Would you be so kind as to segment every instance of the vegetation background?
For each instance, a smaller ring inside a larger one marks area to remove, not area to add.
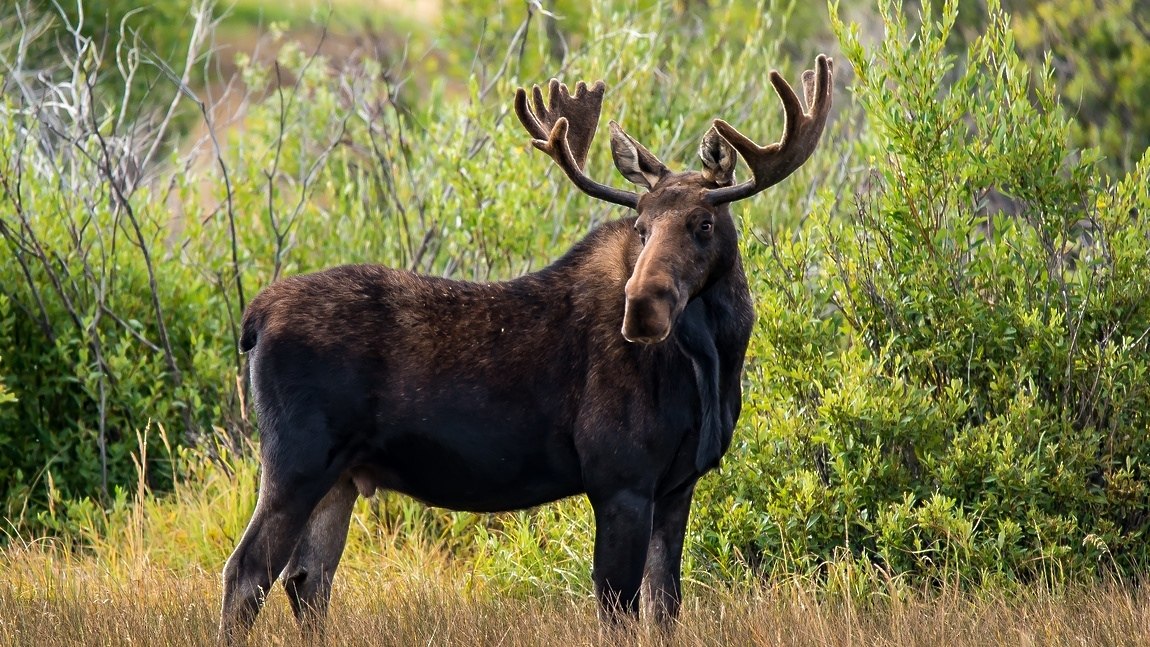
[[[545,266],[596,224],[623,213],[578,194],[530,144],[509,111],[513,88],[550,79],[606,79],[605,111],[670,164],[693,165],[698,138],[718,115],[764,142],[779,136],[782,114],[765,72],[775,67],[793,82],[821,51],[836,58],[836,115],[817,153],[793,178],[735,210],[759,318],[748,356],[744,409],[732,450],[696,495],[685,560],[693,617],[679,639],[687,643],[915,642],[962,634],[990,645],[1007,636],[1133,644],[1150,639],[1150,612],[1140,584],[1150,560],[1150,384],[1150,154],[1150,30],[1136,0],[994,0],[710,3],[699,1],[329,3],[239,1],[225,8],[182,0],[150,6],[107,0],[55,6],[20,1],[0,11],[0,560],[0,635],[13,642],[204,642],[215,619],[216,575],[255,504],[257,434],[236,341],[238,317],[254,293],[279,277],[347,262],[375,262],[464,279],[495,281]],[[523,512],[481,515],[430,509],[394,494],[359,503],[340,579],[347,634],[403,644],[439,634],[445,642],[591,640],[590,511],[578,498]],[[591,175],[614,178],[604,141],[591,152]],[[271,636],[287,622],[283,608],[264,626]],[[94,626],[95,612],[118,620]]]

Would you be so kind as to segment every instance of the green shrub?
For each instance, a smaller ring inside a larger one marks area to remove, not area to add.
[[[1146,299],[1150,155],[1118,184],[1106,184],[1094,151],[1075,149],[1048,70],[1035,70],[1017,56],[1006,16],[991,4],[988,30],[957,60],[944,48],[957,13],[951,1],[936,18],[927,4],[921,29],[911,33],[897,4],[881,3],[886,33],[875,47],[863,46],[857,28],[836,21],[835,27],[856,77],[852,92],[868,124],[851,153],[864,164],[853,196],[824,194],[809,227],[779,232],[772,250],[749,249],[756,277],[760,325],[752,346],[749,396],[735,451],[720,478],[708,481],[705,534],[720,534],[702,546],[750,555],[775,571],[828,574],[836,554],[869,566],[859,572],[967,583],[1006,582],[1111,571],[1138,574],[1146,563],[1150,501],[1144,464],[1150,456],[1147,428],[1150,311]],[[992,208],[991,194],[1009,195],[1010,214]]]
[[[194,0],[176,0],[142,6],[138,3],[122,0],[83,0],[76,2],[60,2],[60,8],[67,23],[78,26],[81,33],[100,42],[115,44],[123,40],[131,43],[137,36],[145,47],[163,60],[181,63],[191,32],[193,21],[193,9],[198,3]]]
[[[239,368],[234,358],[208,350],[228,327],[212,310],[214,286],[193,267],[180,262],[181,248],[170,246],[172,187],[151,181],[156,159],[162,159],[172,124],[157,114],[150,88],[138,95],[127,89],[138,79],[131,64],[151,55],[129,38],[113,54],[80,32],[67,39],[42,22],[18,39],[1,42],[0,59],[11,82],[0,99],[0,144],[0,234],[4,260],[0,267],[0,348],[4,349],[8,386],[18,399],[0,415],[0,471],[7,476],[0,485],[5,518],[18,527],[47,506],[50,490],[63,497],[107,499],[117,484],[131,483],[130,449],[136,434],[154,417],[171,423],[189,443],[227,420],[235,408],[221,393],[235,391],[221,377]],[[161,465],[150,471],[156,485],[170,484],[172,473]],[[34,58],[48,43],[58,46],[55,57]],[[178,91],[168,84],[169,97]]]
[[[0,275],[7,297],[0,307],[0,335],[9,387],[18,398],[0,417],[0,471],[10,475],[0,486],[11,519],[30,503],[33,513],[46,503],[46,475],[53,474],[55,487],[65,496],[106,495],[114,484],[132,482],[130,454],[136,434],[153,418],[171,423],[188,442],[228,418],[226,373],[236,371],[235,357],[213,350],[229,329],[213,308],[214,288],[195,268],[180,261],[180,250],[165,246],[169,217],[164,198],[143,187],[135,190],[127,207],[119,207],[113,182],[101,178],[102,169],[120,160],[91,133],[72,123],[70,133],[82,137],[76,149],[51,161],[43,152],[43,140],[34,140],[35,121],[8,104],[0,107],[9,125],[1,131],[0,174],[21,178],[19,185],[8,184],[2,194],[5,256]],[[159,466],[151,472],[158,486],[170,481],[171,474]]]

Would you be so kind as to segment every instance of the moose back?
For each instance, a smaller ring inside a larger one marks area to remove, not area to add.
[[[680,606],[680,563],[690,503],[697,479],[717,464],[730,442],[741,404],[740,376],[754,316],[729,205],[781,181],[806,161],[820,138],[831,104],[831,61],[819,55],[815,70],[803,74],[805,108],[792,88],[774,71],[769,77],[785,107],[784,136],[762,148],[719,119],[700,141],[701,171],[672,172],[614,122],[609,122],[614,165],[642,194],[604,186],[584,175],[584,163],[598,122],[605,85],[579,83],[573,93],[553,79],[546,103],[540,89],[515,94],[515,111],[538,149],[549,154],[577,187],[591,196],[635,209],[635,215],[599,226],[548,268],[504,283],[472,283],[429,277],[372,265],[345,266],[279,281],[258,294],[244,315],[240,349],[249,353],[250,376],[261,428],[259,498],[251,521],[225,568],[220,638],[227,643],[246,636],[273,581],[281,579],[304,632],[321,628],[355,499],[381,489],[399,491],[436,506],[477,512],[519,509],[585,493],[595,513],[593,581],[604,620],[639,614],[641,588],[649,615],[660,623],[675,617]],[[754,177],[737,185],[733,173],[741,155]]]

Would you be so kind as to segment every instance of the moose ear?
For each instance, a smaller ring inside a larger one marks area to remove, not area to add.
[[[642,145],[629,135],[614,121],[609,122],[612,152],[615,165],[624,177],[636,184],[651,189],[669,171],[661,161]]]
[[[704,166],[703,172],[704,178],[721,187],[732,185],[734,181],[734,171],[737,161],[736,150],[721,135],[713,125],[702,138],[699,148],[699,154]]]

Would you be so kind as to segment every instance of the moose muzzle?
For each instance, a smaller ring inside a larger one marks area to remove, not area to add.
[[[670,333],[678,299],[677,290],[669,277],[649,277],[641,281],[638,274],[628,281],[625,288],[626,300],[622,332],[625,339],[631,342],[653,344],[661,342],[667,338]]]

